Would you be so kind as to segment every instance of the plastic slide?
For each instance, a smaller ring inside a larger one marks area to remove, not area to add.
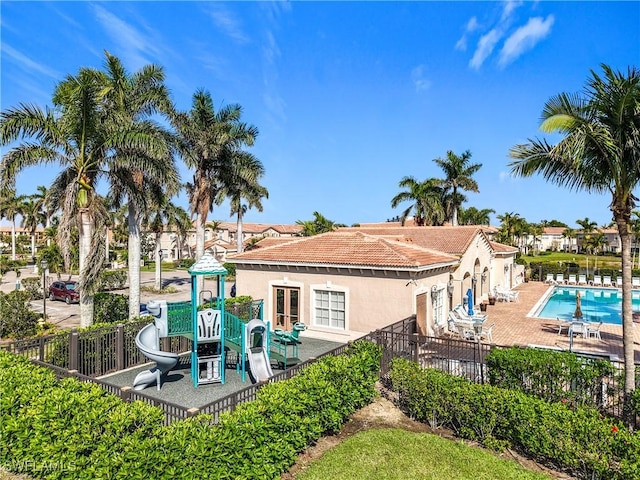
[[[178,354],[159,350],[159,337],[157,327],[152,323],[142,328],[137,335],[135,341],[137,346],[143,354],[150,360],[156,362],[156,367],[139,373],[134,379],[133,386],[135,390],[142,390],[147,387],[156,383],[158,391],[161,386],[161,376],[175,366],[178,361]]]
[[[255,382],[259,382],[273,376],[268,353],[268,346],[264,334],[267,328],[266,324],[262,321],[258,319],[254,319],[247,323],[246,330],[246,351],[249,361],[250,369]],[[257,334],[262,335],[262,341],[260,346],[251,347],[253,344],[252,335],[253,331],[259,329]]]

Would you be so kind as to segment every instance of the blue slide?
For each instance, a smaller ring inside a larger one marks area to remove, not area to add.
[[[170,352],[161,351],[159,348],[159,337],[158,330],[153,322],[140,330],[135,339],[136,344],[145,357],[152,361],[156,362],[156,367],[139,373],[134,379],[133,386],[135,390],[141,390],[155,383],[160,391],[161,383],[161,376],[163,375],[176,365],[178,361],[178,354]]]

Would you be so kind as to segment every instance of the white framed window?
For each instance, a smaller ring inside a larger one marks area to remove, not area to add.
[[[433,315],[434,325],[438,326],[446,324],[445,311],[445,298],[446,290],[443,286],[442,288],[435,287],[432,291],[432,295]]]
[[[346,327],[346,295],[344,291],[326,290],[317,289],[313,291],[314,326],[335,328],[344,330]]]

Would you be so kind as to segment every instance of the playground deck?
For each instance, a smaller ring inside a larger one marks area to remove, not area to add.
[[[227,360],[227,365],[224,384],[204,384],[194,387],[190,372],[190,362],[189,353],[180,357],[178,364],[169,372],[163,380],[160,391],[153,385],[143,390],[144,393],[159,399],[189,408],[199,408],[211,402],[224,397],[251,385],[251,382],[247,374],[247,381],[243,383],[241,379],[241,373],[236,371],[234,364],[236,358],[232,353]],[[305,337],[301,337],[302,342],[298,347],[298,357],[301,362],[317,356],[343,345],[339,343]],[[102,380],[119,387],[132,386],[133,380],[139,372],[149,369],[151,362],[138,367],[101,377]],[[275,374],[281,371],[276,368],[274,361],[272,367]]]

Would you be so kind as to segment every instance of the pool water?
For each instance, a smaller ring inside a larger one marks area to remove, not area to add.
[[[533,317],[554,319],[558,318],[572,320],[576,307],[576,292],[580,292],[581,300],[581,310],[585,321],[601,322],[622,325],[621,315],[622,309],[622,291],[618,289],[606,288],[596,288],[556,286],[549,297],[534,314]],[[632,308],[633,312],[640,311],[640,291],[634,290],[632,294]]]

